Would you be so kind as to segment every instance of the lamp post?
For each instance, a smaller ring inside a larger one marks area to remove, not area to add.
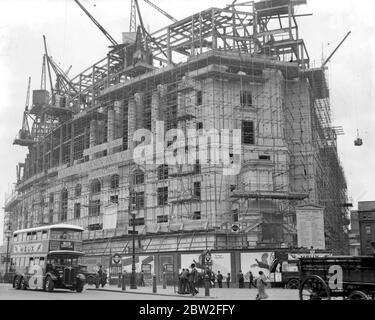
[[[129,178],[129,211],[132,215],[132,271],[130,281],[130,289],[137,289],[136,280],[136,267],[135,246],[135,231],[136,233],[135,226],[135,217],[136,217],[135,213],[131,213],[133,212],[132,203],[133,192],[132,181],[133,177],[131,175]],[[137,199],[135,197],[135,202],[137,202]],[[135,204],[137,207],[137,203]]]
[[[9,268],[9,263],[10,259],[9,254],[10,238],[12,233],[10,230],[8,230],[4,233],[7,239],[7,246],[6,255],[5,272],[5,276],[6,280],[8,278]]]

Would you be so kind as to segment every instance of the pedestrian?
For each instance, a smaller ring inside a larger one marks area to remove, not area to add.
[[[221,271],[218,271],[217,276],[218,287],[221,288],[222,288],[223,275],[219,272]]]
[[[226,281],[227,285],[227,288],[231,288],[230,287],[231,276],[230,273],[227,273]]]
[[[267,285],[267,279],[263,272],[264,271],[259,271],[259,276],[256,280],[256,286],[258,289],[258,293],[256,296],[256,300],[263,300],[268,298],[269,296],[266,294],[265,289]]]
[[[185,269],[183,269],[182,276],[182,294],[188,294],[190,293],[189,282],[189,275],[190,277],[189,269],[187,268]]]
[[[249,287],[251,290],[252,286],[256,287],[254,284],[254,277],[251,271],[249,273]]]
[[[178,275],[178,294],[183,294],[183,284],[182,275],[184,271],[184,269],[182,269],[180,273]]]
[[[189,278],[190,289],[190,293],[194,296],[198,293],[198,290],[196,288],[197,283],[198,279],[198,272],[196,268],[195,264],[191,264],[191,270]]]
[[[215,287],[216,276],[214,272],[211,272],[211,277],[210,281],[211,279],[212,288],[216,288]]]
[[[144,272],[142,269],[140,276],[140,281],[141,287],[144,287],[145,286],[144,277]]]
[[[244,288],[244,276],[241,270],[240,270],[237,277],[238,277],[239,288]]]

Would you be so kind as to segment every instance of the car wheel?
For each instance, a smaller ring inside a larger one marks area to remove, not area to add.
[[[23,277],[22,276],[20,283],[21,289],[23,290],[27,290],[28,287],[26,279]]]
[[[54,282],[50,276],[47,276],[45,282],[45,290],[48,292],[52,292],[54,288]]]
[[[14,283],[13,287],[17,290],[19,290],[21,287],[21,283],[20,279],[21,281],[20,277],[17,276],[16,278],[15,276]]]
[[[77,293],[82,293],[82,292],[84,288],[84,282],[80,280],[78,280],[76,288]]]

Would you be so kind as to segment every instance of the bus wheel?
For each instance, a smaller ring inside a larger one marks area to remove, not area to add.
[[[27,283],[25,278],[23,277],[22,277],[20,282],[20,286],[22,290],[27,290]]]
[[[45,290],[48,292],[52,292],[54,288],[54,283],[51,277],[49,276],[47,276],[45,282]]]
[[[297,279],[290,279],[287,284],[287,289],[298,289],[300,284],[299,280]]]
[[[16,276],[14,280],[14,285],[13,285],[16,290],[19,290],[21,288],[21,284],[20,277],[18,276]]]
[[[77,283],[76,287],[76,291],[77,293],[81,293],[83,291],[84,287],[84,282],[80,280],[78,280]]]

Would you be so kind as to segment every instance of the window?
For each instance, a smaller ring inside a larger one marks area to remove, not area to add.
[[[157,223],[167,223],[168,221],[168,215],[164,215],[160,216],[157,216]]]
[[[82,187],[81,184],[77,184],[75,188],[75,196],[77,197],[81,196],[82,191]]]
[[[201,220],[201,212],[199,211],[197,211],[193,213],[193,220]]]
[[[139,192],[132,194],[132,203],[133,207],[135,210],[139,210],[144,208],[144,192]]]
[[[203,96],[202,91],[197,91],[196,98],[196,105],[198,106],[202,105],[203,101]]]
[[[119,188],[119,179],[120,179],[119,175],[112,175],[111,178],[111,189],[115,189]]]
[[[255,144],[254,133],[254,122],[252,121],[243,121],[242,124],[242,140],[243,144],[249,145],[253,145]]]
[[[110,196],[110,203],[113,203],[118,204],[119,203],[119,199],[118,195],[113,195],[115,196]]]
[[[269,156],[264,155],[260,155],[259,158],[259,160],[271,160],[271,157]]]
[[[136,170],[133,175],[133,184],[135,185],[139,185],[144,183],[144,177],[145,179],[143,171],[139,170]]]
[[[80,218],[81,208],[81,204],[79,203],[75,203],[74,206],[74,219],[78,219]]]
[[[199,182],[194,182],[194,196],[200,199],[201,195],[201,183]]]
[[[158,180],[163,180],[168,179],[169,171],[168,165],[162,165],[158,167]]]
[[[366,228],[365,229],[366,235],[371,235],[372,234],[371,230],[371,226],[369,225],[368,225],[364,227]]]
[[[42,238],[42,232],[40,231],[38,232],[37,233],[37,240],[41,240]]]
[[[136,218],[135,221],[135,226],[140,226],[144,225],[144,222],[145,224],[144,218]],[[129,226],[133,226],[133,219],[129,219]]]
[[[52,203],[54,202],[54,193],[50,193],[49,196],[49,202]]]
[[[240,102],[241,106],[252,106],[253,104],[252,100],[252,96],[251,92],[247,91],[241,91],[240,96]]]
[[[230,191],[233,192],[236,190],[236,185],[230,185]]]
[[[30,241],[31,239],[31,234],[29,231],[26,236],[26,241]]]
[[[168,187],[157,188],[157,194],[158,198],[157,200],[158,206],[164,206],[168,204]]]
[[[49,212],[49,223],[52,224],[53,222],[53,209],[50,209]]]
[[[47,239],[48,238],[48,234],[47,231],[42,231],[42,239]]]
[[[232,211],[233,217],[233,222],[237,222],[239,221],[239,217],[238,210],[236,209]]]
[[[101,192],[101,184],[100,180],[96,179],[91,182],[91,193],[93,194],[97,194]]]
[[[196,125],[196,130],[200,130],[203,129],[203,122],[198,122]]]
[[[194,170],[195,174],[200,174],[201,172],[201,166],[199,160],[196,160],[196,162],[194,166]]]
[[[60,221],[65,221],[67,220],[68,204],[68,190],[65,188],[64,188],[61,193],[61,212]]]
[[[13,239],[14,242],[17,242],[18,240],[18,235],[16,234],[14,234]]]
[[[100,200],[92,200],[94,201],[90,201],[89,208],[89,215],[90,217],[95,216],[99,216],[100,214],[100,209],[101,205]]]

